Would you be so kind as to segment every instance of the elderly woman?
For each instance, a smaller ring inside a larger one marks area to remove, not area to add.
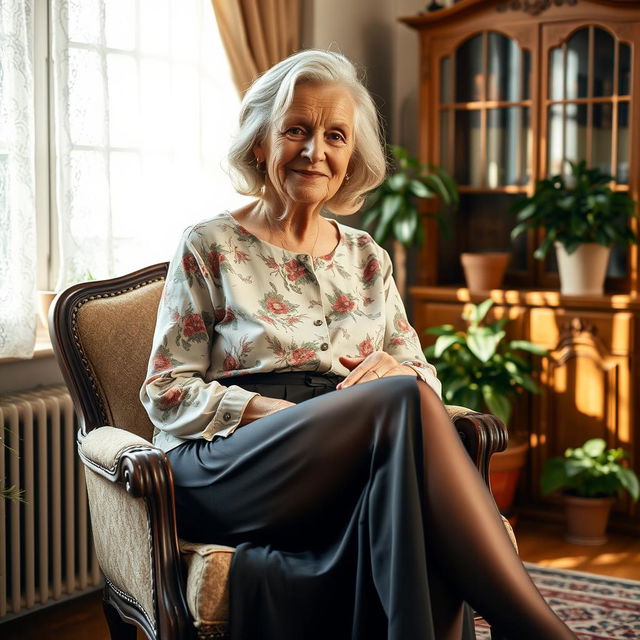
[[[543,601],[515,553],[492,500],[462,446],[439,398],[440,386],[432,366],[426,362],[393,281],[389,256],[369,235],[322,216],[324,209],[341,214],[357,211],[367,193],[384,179],[385,163],[375,106],[346,58],[324,51],[303,51],[279,63],[254,82],[242,103],[239,134],[229,156],[238,190],[256,199],[237,211],[226,211],[186,230],[170,267],[159,311],[151,362],[141,398],[157,428],[153,442],[166,451],[174,472],[179,532],[186,539],[237,545],[230,576],[230,626],[233,639],[298,640],[461,640],[475,637],[463,603],[469,602],[507,638],[536,640],[575,638]]]

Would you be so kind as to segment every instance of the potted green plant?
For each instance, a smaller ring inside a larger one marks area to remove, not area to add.
[[[517,200],[510,209],[517,214],[517,223],[512,232],[513,239],[528,229],[544,228],[546,234],[541,244],[534,253],[535,258],[544,259],[552,245],[555,245],[561,284],[561,293],[568,295],[602,295],[611,246],[637,243],[638,237],[629,222],[637,215],[634,202],[626,193],[614,191],[610,186],[612,177],[596,168],[588,168],[585,161],[569,162],[571,171],[568,177],[558,175],[539,181],[533,195]]]
[[[443,397],[447,404],[464,406],[474,410],[492,413],[509,426],[515,400],[525,392],[538,393],[540,388],[532,376],[533,364],[528,355],[542,356],[548,354],[546,350],[528,341],[507,339],[505,328],[509,320],[506,316],[488,324],[485,319],[494,302],[490,298],[477,305],[471,304],[466,305],[462,317],[466,325],[466,330],[458,330],[452,325],[442,325],[427,329],[427,333],[438,336],[435,343],[425,349],[425,356],[436,366],[443,388]],[[516,433],[510,435],[507,451],[492,456],[491,467],[491,487],[499,509],[507,516],[510,512],[521,468],[524,464],[528,447],[527,438]]]
[[[397,285],[400,292],[404,296],[406,284],[406,248],[410,246],[420,246],[424,239],[423,217],[433,217],[444,231],[447,227],[440,212],[434,213],[421,213],[418,203],[420,199],[439,198],[444,205],[456,205],[458,201],[457,185],[446,171],[439,167],[420,162],[417,158],[411,157],[402,146],[391,145],[390,150],[392,155],[391,170],[383,182],[368,195],[364,210],[363,225],[370,229],[375,240],[381,244],[391,237],[394,241],[394,259]]]
[[[621,448],[607,449],[605,440],[598,438],[588,440],[580,447],[566,449],[563,457],[550,458],[544,464],[540,480],[542,492],[546,494],[562,489],[567,523],[567,533],[565,537],[570,543],[589,545],[600,545],[606,542],[605,532],[611,507],[615,497],[626,491],[630,494],[632,500],[637,501],[640,495],[640,484],[634,471],[622,463],[629,455]]]

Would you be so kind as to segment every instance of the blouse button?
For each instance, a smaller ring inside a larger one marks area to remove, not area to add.
[[[304,254],[299,254],[295,257],[301,262],[305,262],[306,260],[306,255]]]
[[[231,414],[229,412],[225,412],[223,416],[224,421],[229,421],[231,418]]]
[[[328,343],[322,343],[320,347],[321,351],[327,351],[329,347]]]
[[[321,326],[323,324],[322,320],[318,319],[314,321],[314,325],[317,326]]]

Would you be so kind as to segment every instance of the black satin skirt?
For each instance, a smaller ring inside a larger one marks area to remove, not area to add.
[[[436,640],[429,594],[429,532],[424,529],[422,439],[419,394],[414,376],[384,378],[335,392],[339,377],[302,373],[241,376],[223,381],[269,396],[290,400],[297,405],[243,426],[228,437],[189,441],[167,453],[174,473],[179,535],[188,540],[237,546],[230,572],[230,633],[233,640]],[[464,640],[475,639],[471,611],[466,607]]]

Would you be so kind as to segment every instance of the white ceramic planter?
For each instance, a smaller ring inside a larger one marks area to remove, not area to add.
[[[604,290],[604,283],[610,252],[610,248],[594,243],[586,243],[579,246],[572,254],[568,254],[563,246],[559,243],[555,243],[561,288],[561,294],[566,295],[602,295]]]

